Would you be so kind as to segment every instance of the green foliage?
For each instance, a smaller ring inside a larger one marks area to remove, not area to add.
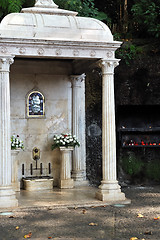
[[[8,12],[7,13],[8,1],[7,0],[4,0],[0,1],[0,18],[3,18]]]
[[[8,0],[8,13],[15,12],[19,12],[21,10],[22,6],[25,1],[26,0]]]
[[[121,162],[122,160],[122,167],[126,173],[132,176],[134,176],[140,173],[144,164],[143,163],[140,157],[134,155],[136,154],[133,153],[131,153],[127,156],[122,157]]]
[[[132,60],[136,58],[137,56],[143,52],[142,48],[133,44],[129,42],[128,43],[124,43],[122,47],[116,51],[116,57],[121,59],[124,60],[127,65],[129,65],[131,61]]]
[[[157,160],[152,161],[154,162],[149,162],[146,167],[146,171],[145,173],[147,178],[152,179],[150,180],[160,181],[160,162]]]
[[[8,0],[3,0],[1,1],[0,2],[0,8],[1,6],[3,10],[4,9],[6,8],[8,4]]]
[[[75,11],[78,12],[78,15],[84,17],[92,17],[102,21],[103,20],[108,21],[106,22],[111,23],[111,19],[109,18],[107,14],[102,11],[99,11],[98,8],[95,7],[94,0],[60,0],[55,0],[54,2],[60,7],[58,8],[66,9],[71,11]]]
[[[94,1],[95,0],[66,0],[56,0],[54,1],[60,8],[78,12],[78,15],[88,17],[94,17],[100,20],[106,19],[107,17],[107,15],[103,12],[99,12],[97,8],[95,8]]]
[[[133,19],[137,24],[136,28],[137,32],[140,32],[147,33],[152,36],[156,37],[160,37],[160,7],[159,0],[151,0],[153,1],[148,0],[144,0],[138,1],[140,0],[135,0],[135,4],[132,7]]]
[[[0,18],[2,18],[9,13],[15,12],[19,12],[21,10],[22,6],[25,1],[26,0],[1,0],[0,3]]]
[[[99,11],[98,8],[95,7],[94,0],[55,0],[54,2],[60,7],[58,8],[67,9],[73,11],[77,11],[79,16],[92,17],[99,19],[100,21],[105,20],[108,24],[111,23],[111,19],[107,16],[107,14],[102,11]],[[31,7],[34,5],[35,1],[36,0],[1,0],[0,5],[0,17],[1,19],[6,15],[9,13],[14,12],[18,12],[21,10],[22,6],[25,7]]]
[[[35,3],[35,0],[25,0],[24,4],[23,5],[24,8],[31,7],[33,7]]]
[[[119,41],[123,40],[122,39],[122,37],[120,33],[117,32],[113,34],[114,40]]]

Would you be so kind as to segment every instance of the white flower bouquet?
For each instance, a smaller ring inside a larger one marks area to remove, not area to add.
[[[75,135],[73,137],[72,135],[67,133],[67,134],[56,135],[55,134],[53,138],[54,142],[52,145],[52,150],[56,149],[54,148],[63,147],[67,147],[65,148],[71,147],[80,146],[80,144],[77,139]]]
[[[11,138],[11,150],[22,149],[24,149],[23,141],[19,139],[19,135],[13,135]]]

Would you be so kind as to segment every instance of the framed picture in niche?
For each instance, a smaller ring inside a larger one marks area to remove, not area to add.
[[[40,92],[36,90],[32,91],[28,94],[27,99],[27,117],[30,118],[43,118],[45,115],[45,102],[44,95]]]

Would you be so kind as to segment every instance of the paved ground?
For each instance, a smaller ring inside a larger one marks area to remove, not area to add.
[[[124,205],[116,206],[84,207],[74,208],[76,207],[54,208],[48,207],[36,210],[36,208],[31,210],[24,209],[10,213],[10,216],[6,216],[0,215],[0,240],[20,240],[25,238],[23,237],[31,232],[30,239],[39,240],[51,239],[70,240],[88,240],[92,239],[103,240],[127,240],[132,239],[132,237],[143,240],[160,240],[160,217],[160,198],[160,186],[156,186],[152,187],[136,187],[124,188],[123,191],[127,194],[125,195],[133,201],[130,205],[122,206]],[[141,213],[140,217],[136,216]]]

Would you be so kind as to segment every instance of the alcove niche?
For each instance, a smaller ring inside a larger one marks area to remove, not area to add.
[[[18,178],[20,182],[23,177],[27,177],[31,176],[30,165],[35,163],[32,157],[32,150],[35,146],[40,149],[40,159],[37,165],[43,164],[43,172],[42,176],[48,175],[54,177],[54,186],[57,186],[59,177],[60,165],[60,156],[58,148],[52,152],[51,147],[54,134],[59,134],[63,132],[71,132],[72,110],[72,91],[70,78],[71,70],[71,61],[67,60],[25,59],[21,59],[17,58],[11,68],[10,78],[11,88],[11,133],[15,135],[19,135],[24,142],[24,150],[17,155],[18,165]],[[34,102],[39,106],[34,108],[33,104]],[[51,171],[49,174],[49,163],[51,167]]]

